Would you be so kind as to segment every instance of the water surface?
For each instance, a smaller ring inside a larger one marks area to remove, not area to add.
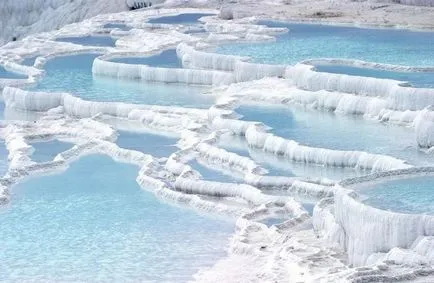
[[[171,68],[182,68],[182,62],[178,57],[175,49],[168,49],[170,50],[165,50],[158,54],[147,57],[126,57],[110,59],[110,61],[115,62],[131,64],[141,64],[150,66],[154,67]]]
[[[73,147],[74,146],[72,143],[64,142],[57,140],[52,140],[48,141],[44,141],[34,142],[30,144],[34,147],[34,152],[31,157],[32,160],[38,162],[46,162],[51,161],[55,158],[57,154],[61,153]]]
[[[239,107],[236,112],[242,115],[244,120],[255,121],[260,121],[273,128],[270,132],[287,139],[294,140],[303,145],[315,147],[339,150],[350,150],[365,151],[371,153],[389,155],[409,161],[411,164],[424,165],[429,165],[434,163],[434,157],[419,151],[417,144],[414,138],[414,133],[413,129],[386,123],[381,123],[364,119],[360,116],[342,115],[330,112],[310,110],[297,107],[248,105]]]
[[[134,166],[115,162],[104,156],[96,155],[85,157],[74,163],[65,173],[33,179],[12,188],[12,197],[10,205],[0,209],[0,235],[3,246],[0,255],[0,281],[131,281],[186,282],[200,268],[211,265],[219,258],[225,255],[224,249],[234,228],[233,223],[228,220],[201,215],[191,210],[162,203],[151,193],[140,188],[136,182],[138,169]]]
[[[144,133],[138,133],[126,131],[119,131],[119,134],[116,143],[119,147],[127,149],[139,151],[144,153],[149,154],[155,157],[168,157],[174,152],[178,151],[176,144],[178,140],[174,138],[152,134]]]
[[[434,215],[434,176],[411,177],[410,178],[385,181],[371,185],[367,188],[361,189],[359,192],[364,203],[377,208],[397,212],[414,214],[419,213]]]
[[[9,71],[8,71],[2,66],[0,66],[0,79],[25,79],[28,77],[25,75],[21,74]]]
[[[46,70],[46,74],[34,89],[38,90],[54,92],[69,92],[86,100],[120,102],[161,105],[206,108],[211,106],[214,102],[214,97],[204,95],[200,94],[208,88],[179,84],[171,84],[144,82],[132,80],[121,80],[105,77],[93,77],[92,72],[92,65],[95,58],[99,56],[98,54],[82,54],[77,55],[57,57],[48,61],[44,68]]]
[[[372,62],[414,66],[434,66],[434,32],[421,32],[393,29],[374,29],[336,26],[316,24],[302,24],[265,21],[259,23],[272,27],[288,27],[289,32],[278,36],[277,41],[257,44],[248,43],[224,45],[216,49],[219,53],[249,56],[259,63],[282,64],[294,64],[308,59],[319,58],[336,58],[357,59]]]

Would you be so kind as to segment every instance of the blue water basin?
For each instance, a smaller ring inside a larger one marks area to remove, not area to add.
[[[383,181],[369,185],[364,186],[358,190],[364,203],[380,209],[403,213],[420,214],[427,214],[434,215],[434,176],[420,176],[411,178]]]
[[[356,59],[373,62],[413,66],[434,66],[434,32],[421,32],[393,29],[368,29],[315,24],[297,24],[267,21],[259,22],[271,27],[287,27],[290,31],[277,37],[277,41],[258,44],[247,43],[223,45],[216,49],[220,53],[250,56],[255,62],[277,64],[294,64],[308,59],[319,58],[339,58]]]
[[[114,58],[109,61],[115,62],[131,64],[141,64],[155,67],[172,68],[182,68],[182,62],[178,57],[175,49],[171,49],[163,51],[159,54],[147,57],[130,57]]]
[[[8,71],[4,68],[4,67],[0,66],[0,79],[25,79],[28,77],[25,75],[21,74]]]
[[[64,142],[57,140],[51,140],[49,141],[45,141],[35,142],[31,143],[35,150],[31,157],[33,161],[39,162],[43,162],[52,161],[55,157],[56,155],[65,151],[73,147],[73,143]]]
[[[24,60],[20,63],[23,65],[29,66],[33,66],[35,63],[35,61],[38,56],[31,56],[33,57],[28,57],[24,58]]]
[[[303,145],[339,150],[353,150],[364,151],[372,153],[389,155],[409,161],[411,164],[424,165],[429,165],[434,163],[434,157],[420,152],[414,139],[414,134],[412,129],[394,125],[380,123],[364,119],[362,117],[342,115],[327,112],[317,111],[295,107],[265,106],[250,105],[248,106],[242,106],[235,111],[243,116],[243,120],[260,121],[273,128],[271,132],[279,136],[296,141]]]
[[[34,89],[38,90],[56,92],[69,92],[82,98],[87,100],[98,101],[109,101],[133,103],[163,105],[205,108],[210,107],[215,101],[213,97],[200,94],[208,88],[178,84],[151,83],[136,81],[120,80],[109,78],[92,76],[92,68],[93,60],[99,55],[95,54],[82,54],[77,55],[59,57],[49,60],[45,66],[46,74]]]
[[[126,131],[119,131],[119,134],[116,143],[119,147],[139,151],[144,153],[149,154],[155,157],[169,157],[173,153],[179,150],[176,146],[177,140],[178,139],[174,138],[152,134],[144,133],[138,133]]]
[[[234,223],[228,220],[199,214],[191,210],[162,203],[151,193],[140,188],[136,181],[138,170],[135,166],[117,163],[105,156],[94,155],[85,157],[74,163],[65,173],[35,178],[12,187],[12,198],[9,206],[0,209],[0,235],[3,245],[0,255],[1,281],[97,281],[186,282],[201,268],[210,266],[218,259],[226,254],[224,249],[234,228]]]

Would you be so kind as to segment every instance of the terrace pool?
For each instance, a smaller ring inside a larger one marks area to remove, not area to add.
[[[25,75],[13,72],[11,72],[5,69],[4,67],[0,66],[0,79],[25,79],[28,77]]]
[[[76,55],[57,57],[48,61],[44,68],[46,70],[46,74],[34,89],[36,90],[56,92],[69,92],[86,100],[99,101],[109,101],[146,104],[161,105],[173,105],[191,107],[205,108],[211,106],[214,102],[214,98],[200,94],[207,88],[202,87],[177,84],[151,83],[138,81],[120,80],[103,77],[92,77],[92,68],[93,60],[100,55],[96,54],[81,54]]]
[[[217,259],[225,255],[224,247],[228,244],[228,238],[234,228],[234,223],[228,220],[198,214],[188,209],[177,207],[160,202],[153,194],[140,188],[136,181],[138,167],[115,162],[106,156],[95,155],[82,158],[71,165],[65,173],[35,178],[15,186],[11,190],[12,198],[11,205],[0,208],[0,235],[3,245],[0,257],[0,281],[117,281],[121,280],[144,281],[184,282],[192,279],[192,275],[201,268],[212,265]]]
[[[139,151],[157,157],[168,157],[179,149],[176,147],[177,139],[175,138],[160,136],[155,134],[141,133],[125,131],[121,130],[115,143],[120,147],[127,149]]]
[[[109,61],[115,62],[131,64],[141,64],[155,67],[170,68],[182,68],[182,62],[178,57],[175,49],[171,49],[160,52],[161,53],[147,57],[130,57],[114,58]]]
[[[366,29],[351,27],[344,27],[315,24],[301,24],[265,21],[259,23],[272,27],[288,27],[289,32],[278,36],[277,41],[258,44],[231,44],[218,47],[217,52],[225,54],[232,54],[251,57],[257,62],[275,64],[294,64],[308,59],[319,58],[341,58],[362,60],[371,62],[413,66],[434,66],[434,33],[389,29]]]
[[[273,128],[271,132],[279,136],[299,142],[301,144],[316,147],[340,150],[352,150],[365,151],[371,153],[388,155],[409,161],[411,164],[422,165],[434,164],[434,157],[430,155],[420,152],[414,139],[413,129],[400,126],[378,123],[380,122],[366,120],[360,117],[336,114],[332,113],[299,108],[300,107],[270,106],[271,107],[264,106],[250,105],[248,106],[242,106],[236,110],[246,120],[260,121]]]
[[[35,63],[35,61],[38,56],[31,56],[33,57],[28,57],[24,58],[24,60],[20,63],[23,65],[29,66],[33,66]]]
[[[49,141],[40,141],[31,143],[31,144],[34,148],[34,152],[31,157],[32,160],[38,162],[46,162],[51,161],[55,158],[57,154],[61,153],[73,147],[74,146],[72,143],[64,142],[57,140],[51,140]]]
[[[434,176],[418,176],[416,177],[402,178],[394,180],[387,180],[381,181],[372,185],[366,186],[358,191],[364,203],[377,208],[403,213],[418,214],[427,214],[434,215]]]

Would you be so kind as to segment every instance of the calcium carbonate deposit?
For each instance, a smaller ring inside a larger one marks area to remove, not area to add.
[[[0,281],[90,281],[241,282],[434,282],[434,217],[431,210],[413,209],[402,212],[393,205],[370,206],[372,200],[392,194],[395,201],[407,196],[398,189],[378,195],[371,188],[390,181],[395,186],[405,185],[412,198],[405,203],[410,207],[426,204],[427,191],[434,190],[434,184],[424,181],[420,194],[408,187],[407,178],[431,180],[434,173],[434,88],[429,88],[434,67],[429,65],[434,45],[434,33],[402,32],[394,30],[393,39],[375,46],[387,62],[363,62],[363,50],[381,31],[373,29],[366,36],[355,28],[333,27],[324,35],[315,34],[315,24],[303,27],[287,24],[270,25],[255,17],[219,17],[219,10],[200,8],[163,8],[121,12],[109,1],[103,12],[113,12],[62,26],[95,15],[91,11],[57,22],[58,30],[32,34],[0,47],[0,87],[2,95],[0,130],[1,146],[0,217],[4,256],[0,254]],[[333,41],[340,42],[342,34],[349,40],[339,48],[343,58],[319,58]],[[386,48],[400,51],[401,47],[425,65],[406,65]],[[401,81],[394,73],[424,73],[424,85],[413,86],[411,81]],[[66,4],[46,2],[43,11],[65,12],[78,1]],[[319,71],[318,65],[352,67],[354,73]],[[46,30],[28,16],[28,28],[13,30],[22,33]],[[356,69],[391,72],[387,78],[358,74]],[[406,36],[423,37],[431,49],[420,44],[406,45]],[[303,52],[303,41],[318,44],[313,52]],[[294,65],[284,60],[293,55],[305,58]],[[6,39],[13,34],[1,21]],[[424,1],[405,1],[418,6]]]

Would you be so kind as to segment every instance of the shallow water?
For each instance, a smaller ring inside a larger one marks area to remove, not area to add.
[[[109,36],[85,36],[83,37],[69,37],[57,38],[56,41],[62,42],[66,42],[87,46],[101,46],[114,47],[115,45],[116,39],[113,38]]]
[[[434,32],[416,32],[403,30],[383,29],[364,29],[352,27],[343,27],[315,24],[296,24],[266,21],[259,23],[274,27],[287,27],[289,32],[278,36],[276,42],[271,42],[256,44],[249,43],[245,44],[232,44],[220,46],[216,51],[220,53],[250,56],[255,61],[260,63],[281,64],[294,64],[308,59],[319,58],[341,58],[356,59],[373,62],[413,66],[434,66]]]
[[[266,106],[249,105],[238,108],[236,112],[242,115],[244,120],[260,121],[273,128],[271,132],[279,136],[296,141],[303,145],[339,150],[352,150],[365,151],[372,153],[389,155],[406,160],[413,164],[422,165],[434,164],[434,157],[419,151],[414,136],[413,129],[394,125],[380,123],[376,121],[370,121],[357,116],[340,115],[329,112],[317,111],[295,107],[273,106],[268,107]]]
[[[110,61],[115,62],[131,64],[141,64],[155,67],[170,68],[182,68],[182,62],[178,57],[175,49],[170,49],[164,51],[159,54],[146,57],[126,57],[110,59]]]
[[[169,157],[173,153],[179,150],[176,146],[178,140],[175,138],[145,133],[139,133],[124,131],[119,131],[119,135],[116,141],[117,145],[122,148],[134,150],[149,154],[155,157]]]
[[[28,77],[25,75],[21,74],[8,71],[4,68],[4,67],[0,66],[0,79],[25,79]]]
[[[392,79],[410,83],[413,87],[422,88],[434,88],[434,73],[430,72],[400,72],[380,70],[368,68],[354,67],[350,66],[332,65],[318,65],[314,68],[319,72],[323,72],[352,75],[377,78]]]
[[[359,190],[359,192],[364,203],[377,208],[396,212],[416,214],[417,213],[429,214],[434,215],[434,176],[411,177],[410,178],[385,181],[371,185]]]
[[[24,60],[20,63],[23,65],[29,66],[33,66],[35,63],[35,61],[38,56],[34,56],[32,57],[28,57],[24,58]]]
[[[171,16],[165,16],[152,19],[151,18],[148,22],[150,23],[157,24],[192,24],[199,23],[199,19],[202,17],[209,16],[211,16],[215,14],[205,13],[184,13],[186,14],[182,14]]]
[[[200,268],[211,265],[219,258],[225,255],[224,248],[235,224],[227,220],[198,214],[190,210],[162,203],[150,193],[141,189],[135,181],[139,169],[131,165],[117,163],[104,156],[97,155],[85,157],[74,163],[65,173],[49,176],[39,177],[13,187],[11,205],[0,209],[0,235],[3,246],[0,255],[0,281],[117,281],[127,279],[131,281],[155,281],[186,282]]]
[[[94,54],[81,54],[77,55],[59,57],[49,60],[45,66],[46,74],[34,89],[38,90],[56,92],[69,92],[82,98],[87,100],[98,101],[110,101],[159,105],[174,105],[179,106],[205,108],[211,106],[214,102],[214,97],[202,95],[200,94],[208,88],[176,84],[150,83],[130,80],[120,80],[103,77],[92,77],[92,68],[93,60],[100,55]]]
[[[31,157],[32,160],[38,162],[44,162],[51,161],[55,158],[57,154],[61,153],[73,147],[74,146],[72,143],[64,142],[57,140],[51,140],[49,141],[43,141],[31,143],[35,150]]]

